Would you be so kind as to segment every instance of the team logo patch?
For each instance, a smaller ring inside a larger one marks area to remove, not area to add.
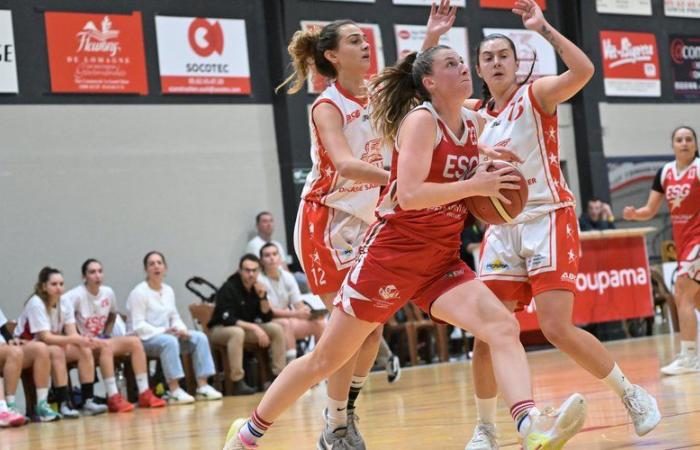
[[[505,263],[498,259],[495,260],[486,264],[486,269],[490,271],[501,270],[505,270],[509,268],[509,265]]]
[[[400,298],[400,293],[396,286],[392,285],[388,285],[380,288],[379,291],[379,295],[385,300],[391,300]]]

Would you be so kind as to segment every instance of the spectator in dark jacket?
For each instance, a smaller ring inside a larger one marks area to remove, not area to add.
[[[252,254],[246,254],[240,259],[238,271],[229,277],[216,294],[214,312],[208,325],[211,331],[211,339],[213,343],[226,346],[231,372],[231,378],[234,383],[234,395],[246,395],[254,393],[255,389],[247,385],[244,380],[243,359],[243,343],[254,343],[270,350],[271,370],[274,376],[278,375],[286,364],[285,353],[285,339],[283,329],[279,324],[271,322],[272,312],[264,287],[256,281],[260,270],[260,260]]]
[[[580,231],[600,230],[615,229],[614,217],[609,204],[603,202],[597,198],[591,198],[587,204],[587,209],[579,218]]]

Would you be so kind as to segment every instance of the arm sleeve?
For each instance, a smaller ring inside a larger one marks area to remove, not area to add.
[[[75,315],[75,310],[73,306],[73,302],[71,298],[66,298],[62,297],[59,304],[64,320],[64,325],[71,324],[76,324]]]
[[[51,324],[47,312],[43,303],[30,301],[27,305],[27,320],[29,324],[30,333],[35,334],[44,331],[51,331]]]
[[[146,299],[135,290],[131,292],[127,301],[127,308],[129,312],[129,318],[132,324],[133,331],[140,339],[147,339],[156,335],[164,333],[166,330],[162,327],[154,327],[146,321]]]
[[[663,168],[660,168],[657,172],[652,183],[652,185],[651,189],[662,194],[664,194],[664,189],[661,182],[661,176]]]
[[[228,281],[224,283],[216,294],[215,307],[212,317],[209,323],[209,327],[216,325],[225,325],[229,326],[234,325],[238,322],[238,318],[240,317],[238,308],[239,302],[234,301],[236,296],[235,291],[231,282]],[[230,316],[224,321],[223,314],[228,311]]]
[[[110,301],[110,310],[109,308],[110,313],[112,313],[116,314],[117,312],[117,305],[116,296],[113,290],[110,289],[109,293]]]

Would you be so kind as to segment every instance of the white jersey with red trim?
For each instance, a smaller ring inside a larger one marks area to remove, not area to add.
[[[679,255],[687,245],[700,242],[700,158],[695,158],[691,164],[682,171],[678,172],[675,161],[665,164],[661,170],[661,185],[668,204],[672,225],[672,232]]]
[[[483,145],[506,147],[517,154],[524,162],[518,166],[528,182],[529,194],[527,205],[521,214],[516,217],[513,223],[522,223],[554,210],[575,204],[575,200],[562,174],[559,155],[558,122],[556,112],[552,115],[545,113],[534,97],[531,84],[527,84],[518,89],[500,113],[488,111],[489,119],[478,141]]]
[[[328,103],[337,108],[343,119],[343,132],[354,157],[379,167],[383,167],[381,140],[371,125],[369,103],[361,100],[344,91],[336,82],[326,88],[313,103],[311,111],[311,124],[312,136],[311,155],[313,166],[308,176],[301,196],[305,201],[320,203],[330,208],[334,208],[355,216],[370,224],[375,220],[374,212],[380,189],[378,185],[357,182],[340,176],[320,139],[313,117],[313,109],[320,104]]]

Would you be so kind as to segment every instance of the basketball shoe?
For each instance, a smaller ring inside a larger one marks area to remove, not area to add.
[[[471,440],[466,444],[465,450],[498,450],[499,446],[497,441],[497,437],[495,424],[489,423],[483,423],[479,422],[476,426]]]
[[[695,373],[700,372],[700,360],[697,355],[679,353],[671,363],[661,368],[661,372],[665,375],[679,375],[689,373]]]
[[[646,434],[656,427],[661,420],[661,416],[655,398],[648,394],[644,389],[637,385],[633,385],[625,393],[621,399],[632,419],[637,436],[642,436]]]
[[[530,424],[523,440],[523,450],[558,450],[582,428],[586,419],[587,409],[585,399],[577,393],[572,395],[555,411],[550,407],[541,412],[534,407],[530,412]]]

